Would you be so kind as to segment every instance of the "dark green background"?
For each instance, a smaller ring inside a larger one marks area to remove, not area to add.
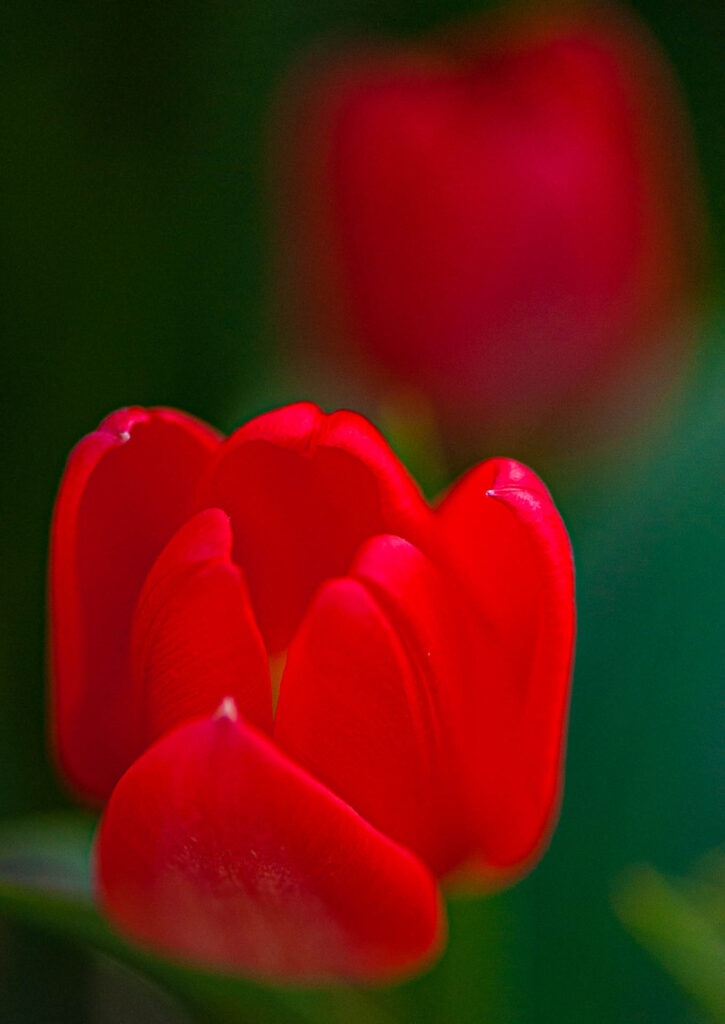
[[[2,229],[2,502],[0,690],[0,820],[63,805],[44,748],[44,584],[47,530],[55,490],[69,448],[110,410],[131,403],[164,403],[188,409],[227,430],[278,395],[295,396],[295,381],[276,379],[285,354],[272,351],[265,306],[270,255],[269,206],[265,183],[266,135],[271,99],[294,55],[318,38],[374,31],[409,36],[482,6],[459,0],[255,0],[160,3],[139,0],[11,1],[2,5]],[[615,460],[547,474],[572,532],[578,563],[580,636],[571,726],[566,797],[560,827],[542,865],[519,887],[490,901],[454,905],[450,948],[439,969],[409,986],[372,996],[349,993],[313,1001],[291,997],[271,1012],[280,1019],[538,1022],[682,1023],[699,1019],[673,985],[622,930],[610,908],[611,885],[625,865],[642,859],[679,874],[722,839],[723,808],[717,804],[721,680],[723,540],[723,334],[720,259],[725,232],[722,113],[725,102],[718,38],[719,4],[644,0],[634,5],[675,62],[692,116],[707,194],[714,257],[698,365],[676,417],[644,441],[621,447]],[[0,1022],[104,1022],[182,1020],[161,994],[100,955],[25,923],[0,931]],[[235,988],[229,1020],[264,1020],[255,988]],[[189,999],[189,985],[168,984]]]

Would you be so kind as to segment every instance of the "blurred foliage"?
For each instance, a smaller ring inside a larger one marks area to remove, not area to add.
[[[619,881],[614,892],[614,907],[621,921],[675,979],[715,1024],[725,1023],[725,854],[721,851],[708,855],[691,876],[678,882],[670,882],[649,866],[631,868]]]
[[[5,81],[1,111],[5,159],[0,162],[2,303],[2,521],[0,591],[0,818],[64,806],[44,749],[44,583],[47,530],[54,491],[70,446],[113,408],[135,402],[179,405],[225,428],[269,403],[281,388],[274,375],[285,354],[271,352],[265,300],[269,252],[269,213],[265,182],[269,114],[280,79],[297,52],[322,36],[377,32],[414,34],[482,7],[468,0],[280,0],[163,4],[133,0],[7,0],[0,15]],[[90,960],[64,938],[124,959],[189,1001],[202,1019],[266,1020],[556,1022],[689,1021],[689,1010],[648,957],[623,933],[608,904],[611,879],[632,862],[647,861],[682,875],[698,852],[722,841],[715,815],[722,615],[723,322],[711,328],[681,411],[669,427],[607,465],[555,470],[551,483],[570,525],[577,554],[581,620],[565,803],[560,827],[540,868],[518,888],[491,901],[453,904],[450,948],[437,970],[396,990],[297,996],[167,968],[119,945],[87,904],[78,907],[67,883],[50,900],[21,884],[6,833],[0,844],[1,908],[24,928],[9,930],[0,965],[0,1022],[84,1022]],[[720,268],[725,235],[722,60],[718,38],[719,4],[639,0],[633,3],[675,62],[694,119]],[[52,863],[72,863],[90,825],[81,819],[64,847],[52,830]]]

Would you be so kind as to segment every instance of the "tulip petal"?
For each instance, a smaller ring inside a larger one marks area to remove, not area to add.
[[[353,412],[340,411],[327,416],[311,403],[299,403],[258,417],[239,429],[222,445],[200,489],[198,508],[218,506],[230,514],[234,535],[234,559],[244,570],[258,623],[270,654],[285,650],[318,584],[327,579],[345,574],[359,545],[374,534],[393,532],[415,541],[426,528],[430,514],[415,484],[372,424]]]
[[[471,772],[479,792],[480,852],[487,866],[508,871],[532,860],[548,837],[558,810],[575,629],[574,581],[571,550],[566,530],[545,486],[531,470],[511,460],[496,459],[474,468],[457,483],[439,508],[439,522],[450,562],[471,596],[479,614],[481,627],[477,644],[471,648],[470,724]]]
[[[318,592],[289,649],[275,720],[275,740],[295,759],[386,834],[416,851],[437,874],[446,873],[471,849],[461,797],[463,775],[457,763],[455,717],[460,714],[461,663],[447,630],[451,623],[441,579],[432,563],[414,546],[397,537],[383,535],[365,545],[354,562],[349,577],[327,582]]]
[[[241,570],[231,562],[232,535],[228,517],[219,509],[209,509],[195,515],[174,536],[154,564],[145,583],[134,616],[131,643],[132,669],[144,748],[169,729],[187,719],[213,713],[225,696],[233,697],[240,712],[255,725],[269,732],[272,724],[272,705],[268,658],[253,616]]]
[[[227,700],[214,718],[197,719],[164,736],[131,767],[114,790],[102,822],[97,848],[98,888],[102,905],[122,933],[161,952],[209,967],[236,970],[280,980],[315,981],[388,977],[410,969],[437,951],[441,930],[441,912],[435,881],[416,856],[376,831],[343,802],[279,751],[266,737],[237,717],[233,703]]]
[[[137,743],[127,698],[129,640],[133,608],[151,564],[171,535],[191,513],[190,499],[199,477],[219,442],[215,431],[189,416],[172,410],[131,408],[113,414],[77,445],[70,457],[56,503],[51,538],[50,583],[53,691],[56,751],[64,773],[79,794],[92,801],[103,800],[131,759]]]

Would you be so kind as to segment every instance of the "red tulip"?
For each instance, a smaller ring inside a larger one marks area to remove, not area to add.
[[[422,45],[350,52],[293,77],[278,138],[289,280],[296,288],[303,321],[294,328],[313,343],[327,334],[337,358],[355,348],[363,354],[358,370],[373,363],[393,381],[415,385],[434,399],[443,420],[522,421],[551,415],[632,374],[652,350],[666,363],[675,325],[691,302],[697,205],[689,134],[666,63],[644,31],[616,12],[569,9],[567,13],[526,15],[472,26],[466,33]]]
[[[223,440],[210,428],[179,411],[130,409],[113,414],[72,452],[58,496],[52,531],[50,586],[55,747],[62,772],[83,799],[106,804],[97,844],[97,887],[101,905],[122,933],[162,952],[211,966],[288,979],[379,978],[406,971],[435,955],[444,931],[438,882],[459,874],[488,881],[509,879],[531,865],[548,837],[557,811],[574,626],[572,562],[566,532],[544,485],[529,469],[503,458],[476,466],[432,509],[375,429],[355,412],[325,414],[306,402],[260,416]]]

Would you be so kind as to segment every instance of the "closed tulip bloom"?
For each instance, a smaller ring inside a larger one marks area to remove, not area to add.
[[[682,345],[682,320],[691,315],[700,219],[690,135],[667,64],[643,29],[616,11],[584,8],[553,14],[536,12],[490,20],[416,46],[387,45],[330,55],[292,76],[277,133],[277,167],[283,211],[280,303],[292,285],[297,290],[297,329],[312,345],[324,339],[338,361],[354,355],[359,370],[374,368],[387,388],[410,384],[431,397],[442,420],[508,423],[550,418],[634,374],[652,352],[665,364]]]
[[[53,739],[60,770],[81,799],[104,808],[96,846],[96,884],[99,903],[119,932],[155,950],[209,967],[298,981],[386,979],[424,965],[440,950],[445,931],[439,884],[454,877],[487,886],[511,880],[533,864],[550,834],[558,807],[574,630],[573,572],[568,537],[545,486],[530,470],[507,458],[476,465],[432,508],[370,422],[352,412],[325,413],[305,402],[259,416],[223,440],[213,429],[177,410],[128,408],[113,414],[74,448],[60,488],[52,528],[50,587]]]

